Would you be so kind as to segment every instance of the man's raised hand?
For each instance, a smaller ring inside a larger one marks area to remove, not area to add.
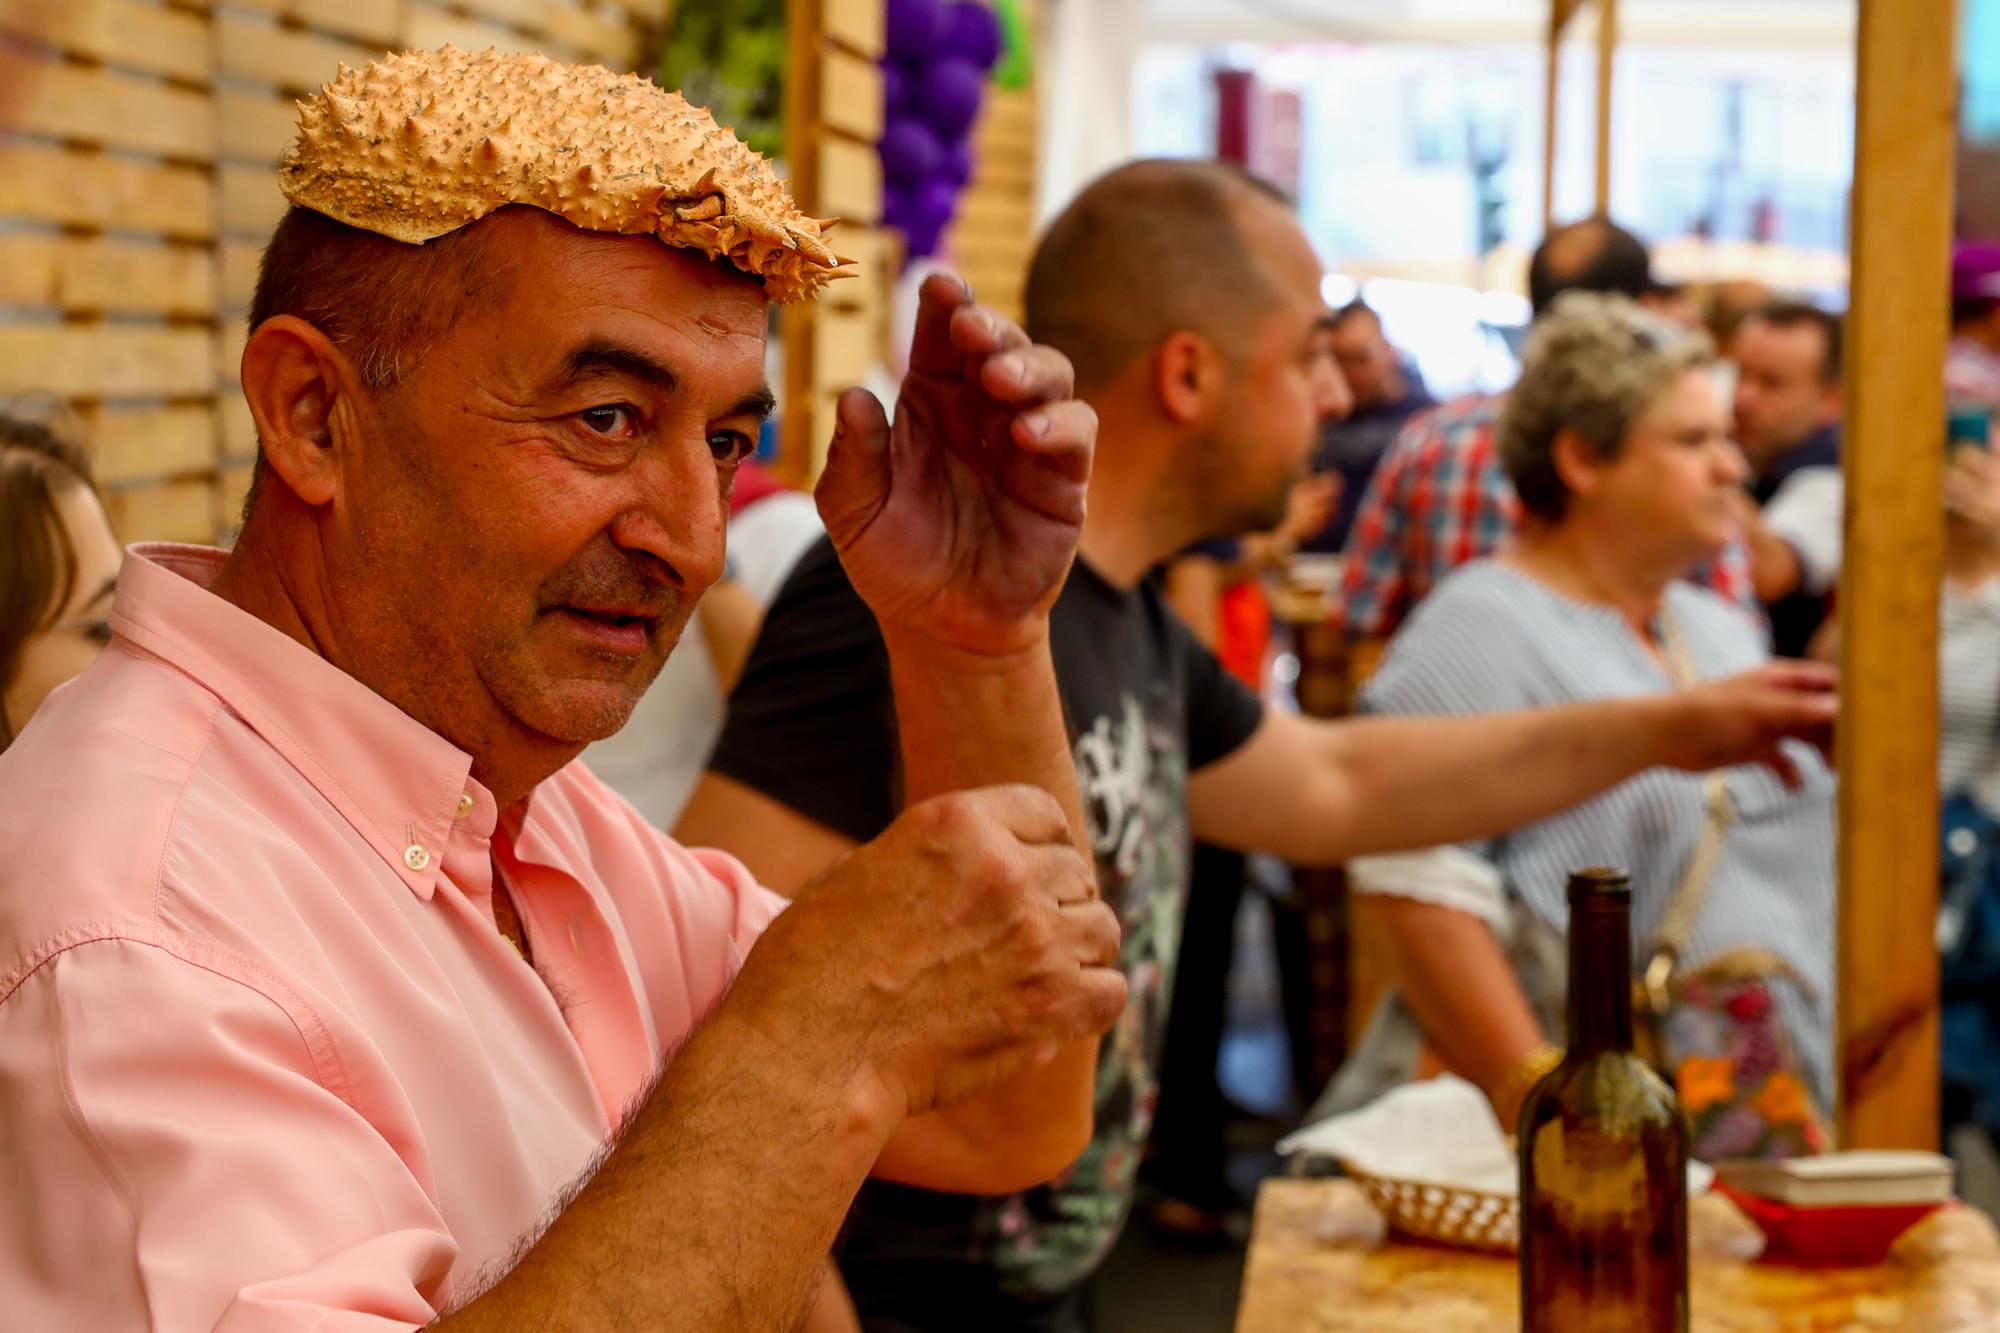
[[[954,649],[999,657],[1036,643],[1070,566],[1081,528],[1097,423],[1091,407],[1075,398],[1072,368],[1061,352],[1033,344],[1019,327],[974,302],[961,282],[941,273],[923,283],[910,365],[891,424],[878,400],[864,390],[849,390],[840,400],[836,432],[817,494],[820,511],[852,583],[889,634],[912,633]]]

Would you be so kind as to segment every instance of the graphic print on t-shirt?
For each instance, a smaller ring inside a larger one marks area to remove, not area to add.
[[[945,1333],[1017,1333],[1071,1327],[1076,1289],[1110,1250],[1129,1210],[1133,1181],[1153,1116],[1160,1054],[1189,873],[1188,776],[1247,743],[1262,718],[1262,706],[1171,613],[1155,579],[1116,588],[1080,559],[1050,614],[1050,647],[1105,899],[1120,915],[1130,1004],[1102,1045],[1095,1098],[1096,1138],[1076,1165],[1050,1186],[1007,1198],[943,1193],[882,1181],[866,1182],[855,1200],[838,1257],[865,1325]],[[766,620],[735,692],[711,768],[858,842],[879,836],[903,806],[897,780],[899,745],[888,654],[874,619],[846,578],[829,541],[805,555]]]
[[[1157,1066],[1184,912],[1189,848],[1186,791],[1188,769],[1182,726],[1150,715],[1134,694],[1124,692],[1115,715],[1098,715],[1078,738],[1073,751],[1104,899],[1118,912],[1123,932],[1120,963],[1128,978],[1128,1005],[1100,1047],[1096,1086],[1094,1138],[1076,1163],[1048,1185],[1003,1201],[994,1258],[1003,1286],[1019,1294],[1040,1296],[1061,1292],[1083,1280],[1104,1260],[1122,1228],[1157,1099]],[[1156,687],[1156,711],[1176,718],[1164,688]]]

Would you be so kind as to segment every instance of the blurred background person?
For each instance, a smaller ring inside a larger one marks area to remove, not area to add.
[[[1730,279],[1715,283],[1704,293],[1701,303],[1701,324],[1709,333],[1716,349],[1717,358],[1712,371],[1721,402],[1727,404],[1733,401],[1737,378],[1737,369],[1734,350],[1736,334],[1749,314],[1775,300],[1775,293],[1763,283],[1747,279]]]
[[[1354,516],[1375,469],[1397,435],[1413,416],[1435,405],[1414,363],[1387,340],[1379,314],[1359,298],[1335,311],[1329,327],[1333,352],[1353,398],[1353,410],[1327,427],[1313,465],[1316,473],[1336,475],[1341,481],[1338,501],[1330,521],[1303,541],[1303,550],[1335,554],[1345,547]]]
[[[1978,241],[1962,243],[1954,252],[1952,274],[1952,326],[1945,366],[1947,395],[1955,403],[1974,404],[1990,415],[2000,411],[2000,242]]]
[[[50,691],[82,672],[109,641],[108,617],[121,556],[83,453],[53,425],[0,411],[0,569],[0,689],[4,689],[4,708],[0,708],[0,749],[6,749]]]
[[[1655,277],[1649,283],[1641,299],[1646,309],[1655,316],[1683,330],[1692,330],[1704,327],[1703,311],[1692,290],[1684,283],[1664,281]]]
[[[1658,695],[1755,666],[1768,657],[1761,626],[1740,608],[1683,578],[1731,539],[1746,465],[1728,435],[1708,371],[1712,351],[1705,335],[1677,333],[1620,298],[1570,294],[1539,322],[1499,427],[1501,455],[1526,512],[1518,540],[1497,557],[1468,564],[1425,601],[1395,639],[1363,698],[1363,712],[1381,714],[1483,714],[1608,698]],[[1581,864],[1625,865],[1633,870],[1635,955],[1642,959],[1712,820],[1724,828],[1684,960],[1691,965],[1748,945],[1769,952],[1800,981],[1776,984],[1776,1010],[1820,1106],[1831,1104],[1834,779],[1817,752],[1787,744],[1796,789],[1762,768],[1732,768],[1722,780],[1735,817],[1716,822],[1703,778],[1653,770],[1571,810],[1496,838],[1409,856],[1361,858],[1352,864],[1356,925],[1384,944],[1394,983],[1356,1054],[1314,1111],[1321,1115],[1367,1103],[1387,1088],[1443,1067],[1484,1088],[1508,1124],[1561,1024],[1565,874]]]
[[[1228,1124],[1248,1114],[1230,1102],[1221,1087],[1218,1065],[1228,1012],[1229,983],[1236,956],[1238,913],[1252,878],[1248,858],[1239,851],[1196,841],[1190,861],[1190,886],[1160,1067],[1159,1101],[1149,1151],[1153,1223],[1166,1239],[1199,1244],[1239,1243],[1248,1234],[1244,1203],[1226,1177]],[[1233,676],[1259,695],[1268,695],[1273,618],[1261,586],[1263,578],[1279,573],[1304,540],[1324,530],[1343,491],[1341,476],[1322,472],[1299,481],[1292,489],[1283,523],[1270,532],[1204,541],[1167,566],[1164,577],[1167,602],[1204,647],[1215,653]],[[1303,956],[1303,923],[1297,911],[1273,910],[1273,932],[1295,937],[1275,940],[1281,971],[1284,959]],[[1333,415],[1345,411],[1333,393]],[[1308,978],[1286,977],[1302,987]]]
[[[1418,415],[1395,441],[1371,480],[1349,537],[1334,623],[1352,640],[1365,644],[1385,641],[1433,588],[1460,565],[1493,553],[1515,531],[1520,505],[1495,449],[1495,434],[1507,395],[1499,394],[1464,398]],[[1649,253],[1639,238],[1605,218],[1591,218],[1553,230],[1531,257],[1528,279],[1531,306],[1538,320],[1565,291],[1609,293],[1640,301],[1654,286]],[[1749,605],[1754,597],[1745,551],[1733,539],[1695,577],[1728,598]]]
[[[1943,826],[1940,897],[1942,1138],[1958,1157],[1965,1149],[1953,1139],[1964,1130],[1983,1135],[1989,1147],[2000,1145],[2000,464],[1987,449],[1959,448],[1948,464],[1944,495],[1946,511],[1944,575],[1940,611],[1940,712],[1939,781]]]
[[[1707,292],[1702,311],[1702,321],[1714,343],[1719,364],[1730,367],[1734,365],[1736,336],[1746,318],[1775,299],[1776,293],[1764,283],[1749,279],[1729,279],[1715,283]]]
[[[1781,657],[1803,657],[1827,613],[1840,568],[1844,487],[1840,467],[1842,327],[1839,316],[1807,303],[1779,300],[1762,307],[1745,318],[1734,340],[1738,370],[1733,405],[1735,436],[1751,468],[1746,502],[1740,505],[1757,596],[1770,616],[1773,650]]]

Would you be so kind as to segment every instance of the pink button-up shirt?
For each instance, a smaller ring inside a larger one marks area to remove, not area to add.
[[[207,592],[222,552],[165,545],[134,547],[118,583],[111,645],[93,669],[51,698],[0,761],[0,1328],[25,1331],[398,1330],[423,1325],[497,1276],[597,1152],[661,1060],[719,998],[779,903],[725,855],[681,849],[575,763],[538,786],[521,814],[501,816],[462,752],[299,643]],[[491,894],[501,874],[523,918],[533,969],[496,929]]]

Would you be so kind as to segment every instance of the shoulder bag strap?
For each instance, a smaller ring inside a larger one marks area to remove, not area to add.
[[[1704,904],[1726,835],[1736,819],[1735,805],[1721,771],[1713,769],[1704,776],[1705,824],[1655,935],[1644,977],[1646,999],[1656,1017],[1666,1014],[1671,1005],[1670,982]],[[1658,618],[1669,678],[1676,689],[1693,687],[1699,680],[1684,634],[1673,612],[1663,604]]]

